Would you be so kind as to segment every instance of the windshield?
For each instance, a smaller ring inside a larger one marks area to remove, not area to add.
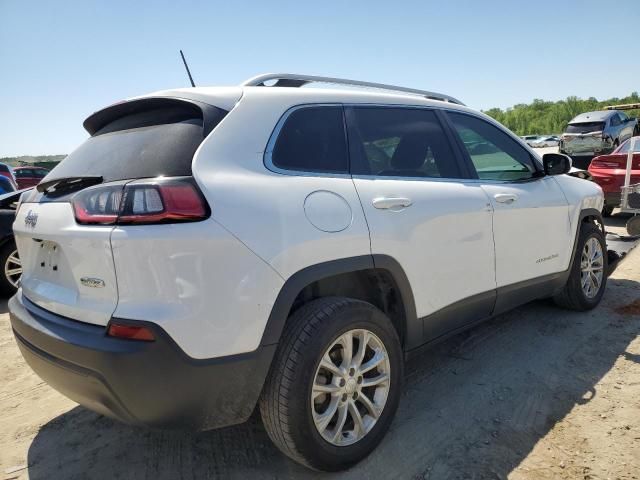
[[[568,125],[564,133],[588,133],[600,131],[604,130],[605,122],[584,122],[582,123],[573,123]]]

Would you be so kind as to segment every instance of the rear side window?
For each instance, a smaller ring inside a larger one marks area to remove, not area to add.
[[[353,107],[350,111],[350,141],[353,154],[352,173],[385,177],[392,176],[398,177],[459,178],[460,174],[458,165],[447,138],[435,112],[423,109],[395,107]]]
[[[348,155],[346,142],[342,107],[338,106],[316,106],[296,109],[288,116],[279,132],[271,153],[271,162],[275,167],[286,170],[326,173],[347,173],[349,169]]]
[[[588,133],[593,132],[600,131],[604,130],[605,122],[585,122],[579,123],[568,124],[565,133]]]
[[[106,124],[69,155],[46,176],[47,180],[66,177],[85,176],[102,176],[104,182],[161,176],[188,176],[192,174],[191,166],[194,153],[203,139],[203,120],[193,108],[186,109],[175,106],[170,108],[162,108],[143,111],[120,117]]]
[[[19,170],[15,170],[15,176],[18,178],[28,177],[32,177],[33,175],[33,170],[27,169],[21,169]]]

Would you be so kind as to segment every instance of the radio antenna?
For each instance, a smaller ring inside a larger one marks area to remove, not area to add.
[[[186,70],[192,87],[195,87],[195,84],[191,74],[186,60],[182,50],[180,50],[180,54]]]

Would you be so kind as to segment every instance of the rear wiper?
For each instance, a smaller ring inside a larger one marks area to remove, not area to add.
[[[98,184],[103,182],[103,176],[78,176],[76,177],[63,177],[39,183],[36,188],[40,192],[47,194],[52,192],[59,193],[67,192],[76,189]]]

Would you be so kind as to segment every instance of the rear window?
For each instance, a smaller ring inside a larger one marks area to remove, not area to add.
[[[173,107],[143,111],[120,117],[112,121],[101,128],[69,155],[47,175],[46,180],[68,177],[83,176],[102,176],[104,182],[119,180],[163,176],[188,176],[192,174],[191,166],[193,155],[203,139],[203,119],[191,108]]]
[[[623,153],[627,154],[629,151],[631,143],[631,140],[628,140],[622,144],[615,153]],[[635,140],[635,143],[633,153],[640,153],[640,138],[639,138]]]
[[[605,122],[585,122],[581,123],[576,123],[568,124],[565,133],[588,133],[593,132],[600,131],[604,130]]]
[[[7,165],[3,164],[0,164],[0,172],[10,172],[10,170]]]

